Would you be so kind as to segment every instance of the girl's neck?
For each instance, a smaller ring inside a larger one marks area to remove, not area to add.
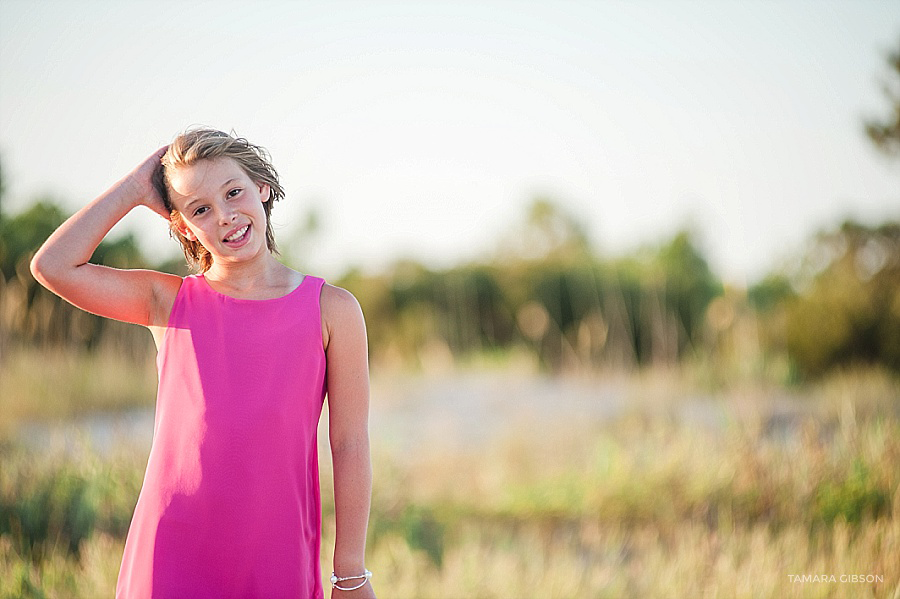
[[[232,263],[214,262],[208,271],[204,272],[204,277],[220,288],[246,293],[261,290],[291,286],[293,270],[276,260],[272,254],[267,252],[265,256],[257,260]]]

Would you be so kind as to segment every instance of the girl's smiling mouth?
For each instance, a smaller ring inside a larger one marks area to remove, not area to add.
[[[247,224],[233,231],[222,240],[225,244],[231,247],[238,247],[247,241],[248,236],[249,238],[250,226],[251,225]]]

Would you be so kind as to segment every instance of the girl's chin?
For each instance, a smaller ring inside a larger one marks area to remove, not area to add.
[[[217,251],[211,252],[215,261],[236,263],[234,262],[243,262],[256,259],[268,253],[267,246],[257,247],[252,244],[246,244],[236,249],[228,248],[222,249],[220,247]]]

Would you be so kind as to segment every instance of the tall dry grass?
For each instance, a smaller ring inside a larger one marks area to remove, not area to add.
[[[0,438],[10,437],[20,423],[32,421],[58,421],[99,411],[112,411],[137,407],[152,407],[156,391],[157,377],[152,355],[138,358],[124,356],[120,348],[109,346],[93,352],[68,349],[42,349],[26,347],[10,348],[0,356]]]
[[[604,422],[536,420],[511,429],[484,446],[448,448],[443,444],[426,444],[407,454],[380,443],[375,433],[375,481],[367,561],[380,596],[390,598],[545,597],[900,597],[900,382],[880,372],[839,373],[821,385],[798,390],[743,386],[704,400],[684,391],[685,378],[670,373],[645,377],[629,388],[629,409]],[[6,442],[0,451],[0,597],[111,597],[126,533],[147,455],[134,449],[102,454],[88,448],[28,449]],[[327,451],[323,453],[323,573],[329,572],[333,532],[333,508]],[[840,580],[844,575],[875,577],[872,583]],[[806,583],[791,577],[819,575]]]

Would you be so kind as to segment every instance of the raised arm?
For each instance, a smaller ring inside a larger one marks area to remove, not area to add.
[[[329,415],[329,433],[333,462],[336,533],[334,552],[334,571],[338,577],[353,576],[363,573],[366,535],[371,499],[372,475],[368,431],[369,388],[368,356],[365,323],[359,304],[349,292],[327,284],[323,289],[321,299],[327,362],[327,380]],[[376,597],[370,583],[355,591],[332,591],[332,597],[363,599]],[[357,580],[345,583],[352,586]]]
[[[166,305],[170,307],[180,284],[180,278],[174,275],[147,270],[122,270],[89,263],[89,259],[109,230],[134,207],[144,204],[168,219],[168,213],[152,182],[152,178],[166,149],[162,147],[104,193],[65,221],[45,242],[32,259],[31,270],[36,279],[50,290],[81,309],[109,318],[149,326],[163,326],[168,316]]]

